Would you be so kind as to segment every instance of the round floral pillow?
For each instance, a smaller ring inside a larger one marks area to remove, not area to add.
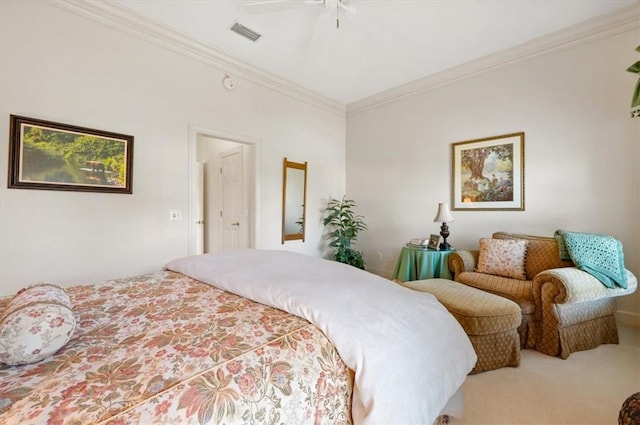
[[[17,365],[37,362],[55,353],[69,341],[75,329],[76,322],[69,297],[63,288],[49,283],[43,283],[20,290],[9,303],[0,317],[0,363],[11,365]]]

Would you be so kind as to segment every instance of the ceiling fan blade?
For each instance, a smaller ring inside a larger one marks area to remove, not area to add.
[[[342,0],[337,0],[337,7],[341,8],[347,12],[354,15],[357,13],[357,10],[351,6],[346,6]]]
[[[260,1],[253,2],[249,3],[246,3],[245,6],[255,6],[268,4],[281,3],[289,2],[291,0],[264,0]]]
[[[322,14],[316,14],[312,23],[308,26],[310,30],[302,42],[306,52],[310,60],[316,60],[321,55],[325,53],[327,37],[325,36],[331,22],[329,16]]]

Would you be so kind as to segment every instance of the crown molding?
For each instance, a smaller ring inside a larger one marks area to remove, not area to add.
[[[634,5],[626,7],[614,12],[527,42],[515,47],[498,52],[478,59],[382,92],[347,105],[347,116],[352,115],[412,96],[446,84],[523,60],[535,56],[604,38],[628,31],[640,30],[640,0]]]
[[[346,105],[299,86],[291,82],[252,66],[221,51],[140,15],[112,1],[98,0],[56,0],[48,2],[78,15],[92,20],[194,59],[218,69],[222,72],[229,73],[340,116],[351,115],[371,109],[415,95],[446,84],[538,55],[604,38],[628,31],[640,29],[640,0],[636,4],[604,16],[590,20],[522,44],[428,76]]]
[[[47,4],[53,4],[75,14],[92,20],[191,58],[216,68],[225,73],[230,73],[247,80],[340,116],[345,116],[346,108],[344,104],[301,87],[291,82],[259,69],[232,57],[221,51],[140,15],[112,1],[96,0],[55,0]]]

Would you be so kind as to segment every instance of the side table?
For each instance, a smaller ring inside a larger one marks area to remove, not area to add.
[[[436,278],[452,279],[452,274],[448,266],[448,257],[454,250],[443,251],[408,247],[403,247],[396,264],[392,278],[403,282],[408,281]]]

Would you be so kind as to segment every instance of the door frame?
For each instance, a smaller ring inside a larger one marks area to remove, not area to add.
[[[250,248],[256,248],[260,246],[260,184],[260,140],[250,136],[234,134],[219,130],[196,125],[189,124],[188,149],[188,201],[189,205],[188,220],[188,255],[195,255],[196,249],[198,227],[195,222],[197,218],[197,176],[193,168],[197,158],[197,140],[199,135],[235,142],[249,147],[248,154],[253,155],[253,160],[248,161],[249,166],[253,165],[253,178],[248,181],[250,190],[253,185],[253,195],[250,199],[249,211],[252,216],[249,220],[251,226],[248,237]]]

